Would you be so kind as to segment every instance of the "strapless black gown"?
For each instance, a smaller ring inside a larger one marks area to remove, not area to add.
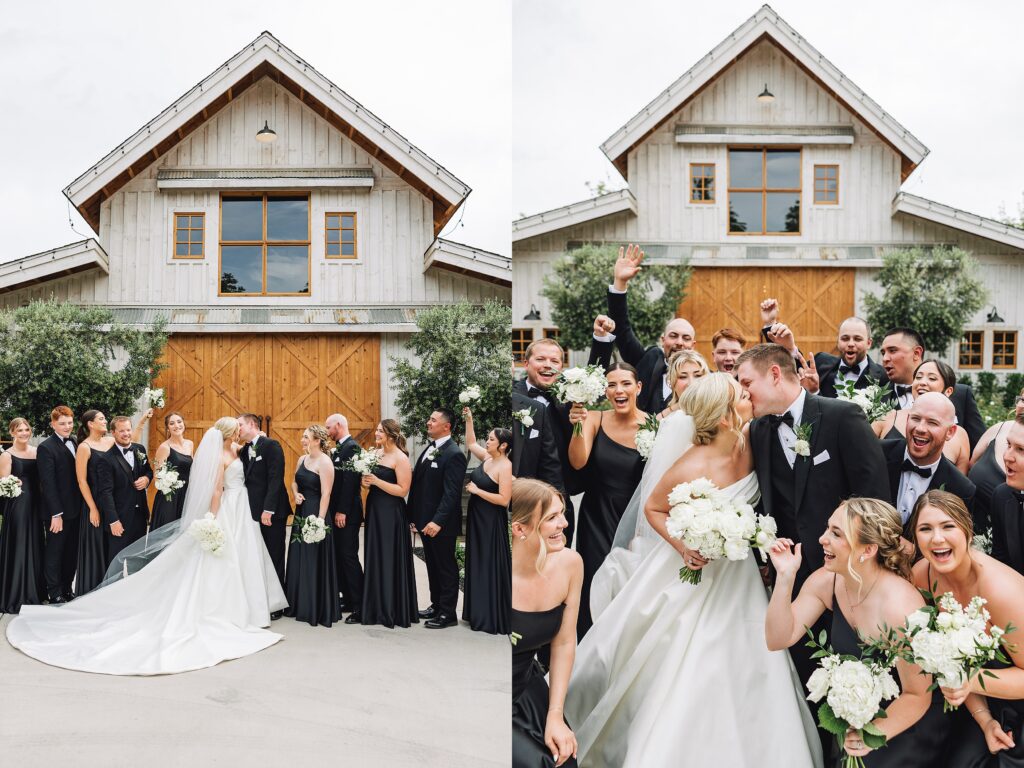
[[[991,505],[993,493],[998,486],[1005,482],[1005,474],[997,462],[995,454],[995,447],[998,431],[975,464],[968,472],[968,478],[976,485],[976,492],[973,502],[973,515],[975,532],[982,533],[991,526]]]
[[[154,501],[150,527],[151,531],[181,518],[193,457],[171,448],[166,462],[178,471],[179,479],[186,484],[174,492],[168,500],[163,493],[157,491]]]
[[[380,624],[390,628],[397,626],[406,627],[419,622],[410,528],[403,498],[392,495],[375,486],[370,488],[366,502],[364,539],[364,554],[365,572],[361,620],[364,625]],[[373,474],[387,483],[397,483],[395,469],[378,465]]]
[[[940,764],[946,750],[950,722],[943,714],[943,697],[937,688],[932,694],[931,704],[921,719],[909,728],[892,739],[883,747],[873,751],[863,758],[866,768],[932,768]],[[829,637],[833,649],[840,654],[848,654],[860,658],[862,654],[857,635],[846,619],[836,599],[833,594],[832,622]],[[837,768],[842,768],[844,758],[840,757],[834,763]],[[892,676],[899,682],[895,669]],[[811,707],[816,713],[816,704]]]
[[[21,493],[17,498],[0,500],[0,512],[3,520],[0,529],[0,613],[18,614],[22,605],[38,605],[43,603],[47,597],[44,574],[44,530],[39,518],[39,505],[41,501],[36,460],[20,458],[12,455],[12,475],[22,480]]]
[[[471,629],[494,634],[509,634],[511,602],[511,561],[508,528],[508,513],[506,508],[487,501],[476,495],[471,495],[468,506],[467,521],[463,618],[470,623]],[[471,480],[482,490],[489,493],[498,493],[498,485],[479,464],[472,473]]]
[[[341,619],[333,544],[329,535],[316,544],[292,540],[288,552],[285,592],[289,607],[285,609],[284,614],[314,626],[321,625],[329,627]],[[302,462],[295,473],[296,486],[305,499],[296,509],[293,525],[299,525],[302,517],[318,515],[322,496],[319,474],[307,469]]]
[[[550,610],[537,612],[525,612],[510,608],[513,646],[512,659],[512,768],[553,768],[555,763],[544,741],[544,735],[549,703],[549,691],[544,671],[536,659],[536,652],[550,644],[560,628],[565,605],[561,604]],[[575,758],[570,758],[561,765],[574,768],[578,765]]]
[[[592,625],[590,606],[590,589],[593,578],[610,551],[618,524],[640,480],[643,469],[643,461],[638,451],[620,444],[609,437],[600,427],[593,444],[590,456],[585,469],[585,492],[577,518],[576,547],[584,562],[584,575],[578,621],[578,638],[582,638]]]
[[[78,563],[75,581],[75,596],[81,596],[95,589],[103,580],[109,563],[107,527],[102,520],[102,512],[99,526],[95,527],[90,523],[88,506],[83,500],[79,526]],[[86,480],[95,503],[98,505],[97,496],[98,469],[100,462],[105,461],[107,451],[100,451],[90,446],[90,453],[87,465]]]

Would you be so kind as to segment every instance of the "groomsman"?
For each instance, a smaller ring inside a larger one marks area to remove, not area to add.
[[[714,365],[717,371],[733,374],[735,367],[736,361],[742,353],[747,342],[745,338],[739,331],[729,328],[723,328],[716,332],[712,339],[712,356]]]
[[[261,434],[259,418],[252,413],[239,415],[239,436],[243,443],[239,455],[243,465],[248,499],[253,519],[260,524],[260,531],[283,589],[285,575],[285,543],[287,518],[292,512],[284,480],[284,452],[277,441]],[[283,612],[277,611],[271,614],[272,619],[279,618]]]
[[[77,443],[71,435],[74,424],[73,412],[67,406],[59,405],[51,411],[51,436],[38,445],[37,464],[42,501],[39,507],[42,522],[46,529],[44,565],[48,597],[51,604],[58,604],[73,599],[72,584],[77,566],[78,530],[82,500],[76,476],[75,461]]]
[[[429,442],[416,461],[407,506],[411,523],[421,535],[428,575],[431,605],[418,613],[427,628],[445,628],[457,624],[456,605],[459,591],[456,540],[462,529],[462,493],[468,461],[466,456],[451,437],[454,415],[446,407],[434,410],[425,425]]]
[[[1017,417],[1007,435],[1007,448],[1003,456],[1003,462],[1006,468],[1006,482],[998,486],[993,493],[990,509],[992,525],[992,556],[1024,575],[1024,507],[1024,417]]]
[[[926,392],[916,399],[911,406],[906,425],[907,438],[890,439],[882,441],[888,471],[889,491],[887,498],[899,512],[904,526],[908,521],[917,498],[928,490],[942,489],[959,496],[970,510],[976,490],[975,485],[956,468],[942,453],[944,446],[956,433],[955,410],[949,398],[938,392]],[[913,532],[905,531],[905,537],[913,542]]]
[[[120,551],[139,539],[145,534],[149,514],[146,490],[153,478],[153,471],[149,463],[143,445],[132,442],[132,420],[125,416],[117,416],[110,423],[115,442],[114,446],[102,456],[97,472],[96,502],[106,527],[108,566]]]
[[[551,485],[565,496],[565,491],[558,445],[547,406],[517,390],[514,382],[511,394],[511,407],[514,415],[512,452],[513,476],[538,479]],[[529,425],[521,418],[524,413],[529,420]]]
[[[352,614],[346,618],[346,624],[360,624],[364,573],[359,559],[359,537],[363,519],[363,509],[360,484],[361,476],[355,471],[342,469],[343,464],[359,452],[360,446],[350,434],[347,420],[342,414],[333,414],[326,419],[325,425],[331,438],[336,444],[331,457],[335,470],[335,479],[332,489],[330,508],[334,528],[333,533],[337,577],[342,599],[341,610]]]

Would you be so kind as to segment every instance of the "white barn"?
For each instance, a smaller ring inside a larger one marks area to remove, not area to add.
[[[1024,310],[1017,298],[1024,286],[1024,231],[904,192],[901,188],[929,150],[766,5],[621,127],[600,147],[628,184],[624,189],[513,222],[513,339],[517,353],[532,339],[557,331],[540,290],[554,260],[581,243],[641,243],[652,262],[677,262],[685,256],[694,268],[688,294],[678,312],[695,323],[699,348],[707,355],[712,333],[729,325],[756,339],[760,299],[780,296],[784,319],[794,326],[805,351],[832,351],[841,319],[862,311],[862,292],[876,287],[873,280],[886,249],[913,246],[955,245],[972,252],[980,262],[992,305],[975,315],[963,343],[939,352],[962,370],[1023,371],[1018,345]]]
[[[357,439],[367,436],[380,418],[396,416],[387,357],[401,354],[422,308],[459,301],[510,300],[510,258],[437,237],[471,192],[468,186],[356,101],[266,31],[77,178],[63,191],[97,236],[0,265],[0,308],[48,298],[109,307],[125,323],[145,323],[165,315],[171,335],[164,359],[171,365],[156,384],[167,389],[167,407],[184,413],[191,437],[197,437],[219,416],[247,410],[261,415],[294,461],[302,428],[337,410],[348,415]],[[163,424],[155,423],[148,439],[153,446],[163,439]],[[266,126],[277,136],[265,144],[256,136]]]

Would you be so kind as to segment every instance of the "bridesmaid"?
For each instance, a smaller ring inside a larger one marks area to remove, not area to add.
[[[562,715],[576,651],[576,615],[579,608],[584,566],[579,555],[567,547],[563,531],[567,526],[561,495],[550,485],[534,479],[518,478],[513,481],[511,496],[512,576],[511,640],[512,644],[512,768],[548,768],[560,766],[576,767],[577,739]],[[545,680],[545,671],[536,659],[537,651],[550,645],[549,687]]]
[[[900,514],[890,504],[876,499],[855,498],[841,503],[829,519],[828,527],[819,540],[824,549],[824,565],[809,576],[794,601],[792,591],[801,562],[801,545],[781,538],[768,550],[777,575],[765,622],[765,638],[770,651],[782,650],[805,640],[807,627],[812,626],[828,611],[832,611],[828,640],[836,653],[861,657],[860,639],[878,639],[884,627],[903,627],[907,616],[926,604],[911,582],[910,555],[902,546]],[[927,692],[932,679],[916,666],[900,660],[896,662],[897,679],[902,693],[885,707],[886,717],[872,721],[887,737],[888,745],[876,752],[865,746],[854,732],[848,732],[843,746],[848,755],[863,758],[867,768],[932,768],[944,753],[945,726],[941,697]]]
[[[76,454],[76,474],[83,501],[82,508],[82,519],[79,529],[78,565],[75,583],[75,595],[81,596],[95,589],[104,578],[108,564],[106,531],[92,491],[97,487],[99,463],[105,460],[105,455],[114,445],[114,439],[107,431],[107,419],[102,412],[91,408],[82,415],[77,436],[79,445]]]
[[[29,445],[32,429],[28,421],[19,417],[10,421],[9,432],[14,441],[11,448],[0,455],[0,478],[12,475],[21,480],[21,493],[17,498],[0,500],[3,523],[0,527],[0,613],[18,614],[22,605],[41,605],[46,597],[43,557],[43,530],[39,516],[40,496],[35,447]]]
[[[680,403],[682,395],[690,384],[709,373],[709,367],[701,354],[695,350],[688,350],[684,349],[672,355],[668,362],[667,371],[668,381],[672,394],[666,408],[658,414],[659,422],[681,408]]]
[[[973,524],[971,515],[959,497],[941,490],[931,490],[919,496],[908,524],[921,558],[914,566],[914,584],[938,596],[950,591],[959,603],[966,606],[975,595],[984,598],[991,617],[991,624],[1005,628],[1012,623],[1017,630],[1007,636],[1008,646],[1004,650],[1011,661],[1010,665],[994,662],[988,666],[995,676],[986,676],[982,689],[980,674],[958,689],[940,689],[948,702],[959,707],[950,717],[953,722],[945,724],[951,733],[947,766],[959,768],[992,768],[1024,765],[1024,643],[1014,637],[1024,625],[1024,576],[990,556],[971,547]]]
[[[419,622],[410,528],[406,515],[405,500],[411,486],[412,472],[406,448],[406,440],[397,421],[386,418],[377,425],[375,439],[381,461],[371,474],[362,476],[362,486],[369,489],[366,502],[365,521],[364,561],[365,567],[362,620],[363,625],[380,624],[390,628],[397,626],[406,627]]]
[[[465,424],[465,441],[471,454],[481,462],[474,470],[466,489],[470,495],[467,518],[464,596],[462,618],[470,623],[471,629],[492,634],[509,634],[511,565],[508,535],[508,505],[511,497],[512,465],[508,455],[511,446],[512,431],[498,427],[489,433],[483,449],[477,443],[471,409],[467,407],[462,411]]]
[[[612,410],[589,412],[580,404],[573,404],[569,417],[571,423],[584,425],[580,434],[574,433],[570,441],[568,455],[572,468],[584,470],[584,497],[580,508],[576,548],[583,558],[584,576],[578,622],[578,638],[582,639],[592,624],[589,601],[591,583],[595,574],[610,551],[618,523],[641,478],[644,464],[635,444],[636,432],[644,424],[647,414],[637,408],[637,397],[642,385],[638,383],[636,369],[628,363],[613,363],[608,369],[606,395]]]
[[[1024,388],[1015,400],[1014,418],[993,425],[983,435],[976,446],[972,455],[968,478],[975,484],[977,491],[972,505],[976,530],[982,532],[992,524],[991,519],[992,499],[995,489],[1006,481],[1006,471],[1003,457],[1008,448],[1008,437],[1015,420],[1024,417]]]
[[[193,441],[184,438],[185,424],[181,413],[171,412],[164,417],[165,427],[168,438],[158,446],[154,459],[154,470],[166,463],[177,470],[179,479],[186,484],[174,492],[169,500],[162,492],[157,491],[154,501],[150,529],[154,530],[181,517],[187,485],[193,459],[194,447]]]

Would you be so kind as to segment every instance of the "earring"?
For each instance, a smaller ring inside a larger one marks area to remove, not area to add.
[[[865,558],[864,557],[862,554],[859,558],[858,562],[861,563],[863,563]]]
[[[520,538],[520,540],[526,540],[527,536],[525,535],[521,535]]]

